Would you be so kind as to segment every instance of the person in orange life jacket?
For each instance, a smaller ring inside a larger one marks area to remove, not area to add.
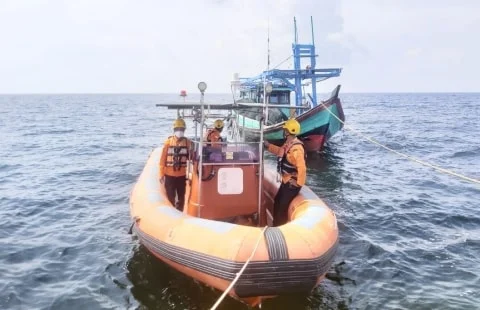
[[[300,132],[300,124],[294,119],[288,119],[283,126],[285,141],[281,147],[276,146],[266,141],[264,143],[267,149],[278,157],[278,169],[282,176],[282,182],[274,200],[274,217],[273,226],[279,226],[285,224],[288,220],[288,209],[291,202],[297,195],[306,181],[306,174],[305,153],[303,143],[296,137]]]
[[[214,147],[220,147],[221,149],[221,144],[218,142],[223,142],[223,140],[221,136],[221,132],[222,132],[224,126],[224,122],[220,119],[219,119],[214,122],[214,128],[208,130],[205,139],[206,142],[210,142],[207,145]]]
[[[159,173],[160,183],[164,184],[168,199],[172,205],[176,207],[178,210],[183,211],[185,198],[186,182],[186,169],[187,161],[192,151],[192,141],[183,136],[186,128],[185,121],[179,118],[173,124],[174,135],[169,137],[164,144],[159,164]],[[178,195],[178,204],[175,203],[175,196]]]

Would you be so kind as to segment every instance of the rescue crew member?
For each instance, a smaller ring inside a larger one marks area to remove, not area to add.
[[[221,147],[221,142],[223,142],[221,135],[222,129],[223,131],[224,124],[223,120],[219,119],[217,119],[214,123],[214,128],[208,130],[205,138],[206,142],[210,142],[206,144],[213,147]]]
[[[185,199],[186,183],[186,171],[187,161],[192,151],[192,141],[183,136],[186,128],[185,121],[180,118],[175,120],[173,126],[174,135],[169,137],[164,144],[159,164],[159,171],[160,183],[164,184],[168,199],[172,205],[176,207],[178,210],[183,211]],[[175,203],[176,194],[178,197],[178,204]]]
[[[274,199],[274,215],[273,226],[279,226],[285,224],[288,220],[288,210],[291,202],[295,198],[306,181],[306,174],[305,153],[303,143],[296,137],[300,132],[300,124],[294,119],[289,119],[283,125],[285,141],[281,147],[275,146],[267,141],[263,142],[268,150],[277,156],[278,162],[278,170],[282,177],[282,182],[278,191]]]

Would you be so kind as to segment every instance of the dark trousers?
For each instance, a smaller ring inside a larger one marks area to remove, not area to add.
[[[274,199],[274,215],[273,226],[279,226],[285,224],[288,220],[288,209],[291,202],[297,195],[301,188],[290,184],[291,183],[283,183],[283,181]]]
[[[175,206],[178,210],[183,211],[185,199],[186,183],[186,176],[181,176],[177,177],[165,175],[165,187],[168,199],[174,207]],[[175,203],[176,194],[178,197],[178,204]]]

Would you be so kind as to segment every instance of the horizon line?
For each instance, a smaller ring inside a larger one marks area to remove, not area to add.
[[[0,93],[0,96],[17,95],[176,95],[180,96],[178,92],[50,92],[52,93],[47,92],[43,93],[39,92],[31,92],[19,93],[13,92],[15,93]],[[479,91],[414,91],[363,91],[345,92],[341,92],[341,94],[468,94],[473,94],[480,93],[480,89]],[[228,92],[206,92],[205,95],[211,94],[216,95],[232,95]],[[328,94],[331,92],[318,92],[318,94]],[[195,92],[194,95],[199,95],[199,92]],[[188,92],[187,95],[188,98]]]

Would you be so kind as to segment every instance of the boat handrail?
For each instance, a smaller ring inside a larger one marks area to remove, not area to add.
[[[236,166],[255,165],[259,165],[261,164],[257,161],[254,161],[250,162],[246,161],[242,162],[243,161],[237,161],[237,162],[219,163],[208,162],[206,163],[202,163],[202,166],[206,167],[207,166]]]
[[[263,102],[257,103],[258,102],[251,103],[247,103],[237,102],[235,103],[214,103],[210,104],[210,110],[233,110],[263,107]],[[156,104],[157,107],[166,107],[169,109],[187,110],[192,109],[196,109],[200,108],[203,104],[195,102],[191,103],[177,102],[167,103]],[[275,108],[298,109],[309,109],[308,107],[299,105],[300,106],[295,106],[283,104],[269,104],[269,108]],[[195,115],[186,115],[183,117],[195,117]]]

